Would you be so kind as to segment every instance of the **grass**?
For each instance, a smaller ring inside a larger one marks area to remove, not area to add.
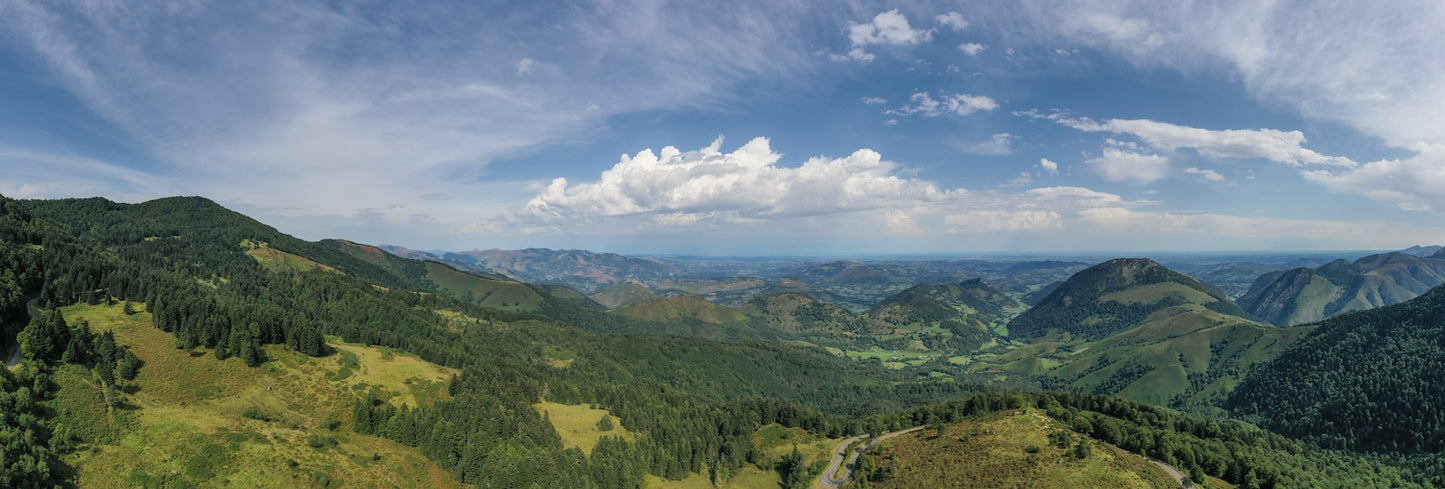
[[[334,268],[303,257],[269,247],[269,243],[247,240],[242,240],[240,246],[246,249],[245,253],[269,271],[274,272],[306,272],[318,270],[334,273],[343,273]]]
[[[97,385],[78,367],[63,369],[55,376],[65,401],[57,407],[61,422],[86,427],[94,442],[73,461],[82,487],[417,487],[460,487],[450,474],[423,457],[419,450],[376,437],[357,435],[344,427],[333,432],[320,425],[327,416],[348,421],[356,386],[379,391],[396,402],[427,403],[444,396],[443,383],[453,372],[395,352],[353,345],[337,345],[342,354],[315,359],[274,346],[265,347],[271,361],[256,368],[245,367],[237,357],[218,361],[208,350],[177,350],[174,337],[153,327],[149,313],[123,314],[121,305],[81,305],[61,309],[69,321],[87,320],[94,331],[113,331],[118,342],[146,362],[136,379],[120,386],[129,392],[125,406],[107,407]],[[336,372],[348,367],[353,373],[338,381]]]
[[[950,487],[1015,487],[1048,488],[1102,487],[1119,488],[1156,488],[1177,487],[1168,475],[1144,459],[1097,440],[1091,440],[1093,450],[1087,459],[1079,460],[1067,450],[1050,444],[1049,434],[1068,429],[1035,409],[1024,409],[999,412],[949,426],[940,437],[932,429],[902,436],[883,443],[883,449],[874,452],[875,460],[886,465],[889,456],[897,460],[897,474],[869,486],[879,488]],[[1075,441],[1083,436],[1070,432]]]
[[[603,416],[611,416],[610,412],[604,409],[594,409],[586,405],[568,405],[544,401],[533,406],[538,412],[546,414],[567,447],[577,447],[590,456],[599,439],[604,436],[619,436],[629,441],[635,440],[635,435],[627,430],[618,418],[612,417],[614,428],[608,431],[598,430],[598,424]]]
[[[919,366],[939,358],[943,353],[935,351],[891,350],[879,350],[875,349],[866,351],[850,350],[844,352],[848,359],[863,360],[876,358],[883,362],[884,366],[893,369],[900,369],[910,366]]]

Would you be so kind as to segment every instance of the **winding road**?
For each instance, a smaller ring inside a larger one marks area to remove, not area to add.
[[[867,435],[860,435],[843,440],[837,447],[832,460],[819,479],[819,485],[826,489],[838,489],[852,478],[857,465],[857,460],[861,453],[882,441],[890,438],[924,429],[924,426],[918,426],[909,429],[881,434],[879,437],[848,453],[848,447],[855,442],[867,437]],[[836,473],[841,464],[846,467],[845,472],[841,478],[834,478]],[[846,454],[846,463],[844,462]]]

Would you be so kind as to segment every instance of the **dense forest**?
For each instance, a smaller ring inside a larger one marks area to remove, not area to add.
[[[145,367],[108,333],[94,334],[84,322],[71,323],[54,308],[75,303],[141,304],[182,349],[202,348],[220,358],[237,357],[250,367],[267,363],[264,345],[275,345],[316,357],[334,355],[326,336],[413,353],[430,362],[461,369],[446,389],[451,398],[422,407],[395,405],[359,391],[348,416],[354,433],[384,437],[415,448],[462,481],[481,487],[641,487],[646,473],[677,480],[694,473],[723,481],[750,465],[767,471],[778,468],[752,444],[753,433],[771,422],[833,437],[940,422],[1032,404],[1084,434],[1249,487],[1289,487],[1330,484],[1400,486],[1433,482],[1420,472],[1341,452],[1324,451],[1240,423],[1208,420],[1119,399],[1079,394],[993,393],[1001,383],[952,379],[935,380],[839,358],[819,349],[752,340],[727,343],[673,335],[551,295],[533,312],[489,308],[430,283],[423,263],[391,256],[368,256],[342,241],[304,242],[200,198],[172,198],[131,205],[100,200],[19,201],[0,199],[0,316],[27,358],[16,371],[0,373],[0,487],[52,487],[73,481],[63,459],[86,432],[54,422],[52,371],[64,363],[80,365],[103,385],[113,386]],[[605,436],[590,454],[564,446],[546,415],[531,406],[541,400],[603,407],[638,436],[632,441]],[[304,269],[268,268],[246,252],[261,246],[318,264]],[[1330,466],[1330,483],[1314,470]]]
[[[1376,309],[1345,314],[1320,322],[1317,329],[1275,360],[1257,369],[1241,384],[1227,404],[1238,414],[1287,435],[1304,438],[1325,447],[1396,454],[1441,453],[1445,448],[1445,348],[1445,287],[1438,287],[1408,302]]]

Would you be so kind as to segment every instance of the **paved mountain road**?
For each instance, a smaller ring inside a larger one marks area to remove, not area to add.
[[[853,443],[866,437],[868,435],[859,435],[840,442],[835,451],[834,457],[819,479],[819,486],[828,489],[838,489],[853,477],[859,455],[883,440],[924,429],[924,426],[917,426],[909,429],[882,434],[878,438],[867,443],[863,446],[848,453],[847,448]],[[834,478],[835,473],[841,464],[846,467],[844,475],[840,478]]]

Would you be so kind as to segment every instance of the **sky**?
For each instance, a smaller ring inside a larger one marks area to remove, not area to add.
[[[305,239],[337,238],[445,250],[538,247],[707,255],[1395,249],[1445,240],[1445,6],[1442,2],[1193,1],[739,2],[593,1],[516,2],[80,1],[0,0],[0,194],[13,198],[103,197],[128,203],[174,195],[200,195]]]

